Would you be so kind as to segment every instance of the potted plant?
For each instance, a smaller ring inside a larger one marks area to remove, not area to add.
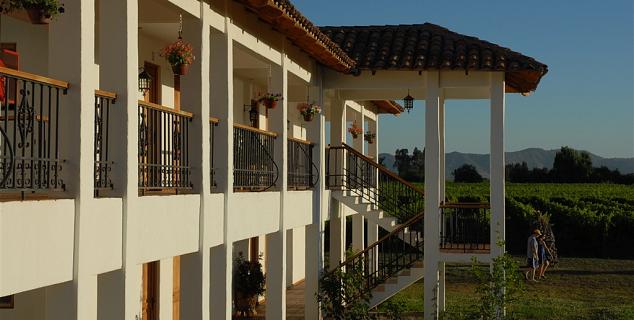
[[[63,3],[62,5],[59,0],[6,0],[2,2],[2,11],[6,13],[14,11],[14,10],[23,9],[27,12],[29,19],[33,24],[48,24],[59,14],[64,13]]]
[[[299,104],[298,104],[297,108],[304,119],[304,121],[309,122],[313,120],[314,115],[319,114],[321,111],[321,107],[318,105],[314,103],[301,103]]]
[[[364,140],[368,142],[369,144],[373,144],[376,137],[376,134],[369,131],[367,131],[364,135]]]
[[[248,316],[252,316],[256,314],[255,308],[257,301],[257,297],[265,292],[265,277],[262,271],[262,266],[260,262],[261,257],[256,261],[252,261],[246,260],[241,251],[234,262],[233,288],[234,290],[234,302],[236,310],[239,315]]]
[[[162,49],[161,56],[165,57],[170,64],[175,75],[186,75],[188,71],[189,67],[193,62],[195,58],[191,44],[187,43],[180,38],[177,41],[167,46]]]
[[[358,127],[354,122],[348,129],[348,131],[352,136],[355,140],[360,134],[364,133],[363,132],[362,128]]]
[[[267,93],[261,97],[258,101],[266,107],[270,109],[274,109],[276,106],[278,101],[283,99],[281,94]]]

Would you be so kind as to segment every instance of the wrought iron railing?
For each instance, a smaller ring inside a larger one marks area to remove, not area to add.
[[[116,94],[99,90],[95,90],[95,109],[94,132],[94,196],[99,196],[101,191],[109,190],[113,190],[112,176],[111,178],[113,163],[110,159],[109,154],[110,110],[110,106],[116,102]]]
[[[314,187],[318,180],[318,169],[312,161],[313,155],[314,144],[307,141],[291,138],[289,138],[287,147],[288,185],[288,190],[306,190]]]
[[[407,221],[424,209],[424,195],[423,191],[377,163],[344,143],[341,147],[328,147],[326,161],[326,186],[332,190],[344,190],[352,194],[363,197],[363,199],[392,216],[398,218],[400,222]]]
[[[138,116],[139,123],[138,128],[138,156],[139,168],[138,172],[139,190],[143,193],[147,191],[173,191],[178,192],[192,189],[191,176],[191,171],[189,159],[189,124],[192,120],[193,114],[150,103],[139,101]]]
[[[215,171],[216,171],[214,158],[215,150],[215,129],[219,123],[219,119],[210,116],[209,122],[209,126],[210,134],[209,138],[210,148],[210,178],[211,190],[212,192],[216,191],[217,184],[215,178]]]
[[[234,171],[234,190],[239,191],[250,191],[252,192],[265,191],[273,187],[277,182],[279,175],[279,169],[274,160],[274,143],[277,135],[274,133],[237,124],[234,124],[234,143],[233,147],[234,157],[233,161]]]
[[[490,249],[490,205],[487,203],[444,203],[440,205],[441,222],[440,249],[461,251],[465,252]]]
[[[0,67],[0,191],[10,192],[57,191],[65,190],[65,186],[60,174],[63,162],[60,158],[60,134],[59,129],[60,115],[62,108],[60,100],[61,96],[66,94],[69,83],[11,69]]]
[[[414,264],[423,260],[424,246],[424,239],[423,235],[424,223],[424,213],[420,212],[409,220],[398,227],[394,230],[363,250],[349,257],[336,268],[345,272],[362,270],[363,283],[362,286],[356,294],[360,296],[368,293],[388,279],[398,275],[399,272],[411,268]],[[352,301],[355,297],[348,297],[347,301]],[[335,274],[334,270],[325,275]]]

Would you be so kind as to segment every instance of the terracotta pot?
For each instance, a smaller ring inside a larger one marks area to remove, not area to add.
[[[302,117],[304,117],[304,121],[309,122],[311,122],[313,120],[314,114],[306,114]]]
[[[365,140],[370,144],[373,144],[374,142],[374,138],[369,138]]]
[[[351,134],[353,138],[353,139],[357,139],[358,138],[358,134],[352,133]]]
[[[265,98],[264,100],[263,98],[263,103],[266,107],[270,109],[274,109],[277,105],[277,101],[273,99]]]
[[[52,16],[49,14],[45,14],[43,9],[36,7],[33,8],[30,8],[26,9],[29,19],[32,24],[48,24],[51,22]]]
[[[173,65],[172,68],[174,74],[177,75],[183,76],[187,74],[189,69],[190,64],[179,64],[177,65]]]
[[[248,296],[240,292],[235,292],[235,297],[234,302],[236,310],[239,315],[248,316],[253,316],[257,314],[255,307],[257,303],[257,296]]]

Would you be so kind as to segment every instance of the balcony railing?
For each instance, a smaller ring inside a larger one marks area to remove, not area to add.
[[[95,90],[95,110],[94,133],[94,193],[95,197],[99,196],[102,191],[113,189],[111,174],[113,163],[110,159],[109,154],[110,110],[110,106],[116,102],[116,94],[99,90]]]
[[[234,190],[239,191],[250,191],[252,192],[265,191],[273,187],[277,182],[279,174],[279,169],[274,160],[274,144],[276,137],[275,133],[262,130],[238,124],[234,124],[234,157],[233,161],[234,171]]]
[[[139,139],[138,144],[139,168],[138,172],[139,190],[143,194],[149,191],[172,191],[178,193],[192,188],[191,177],[191,171],[189,159],[189,124],[194,116],[190,113],[176,110],[156,104],[139,101],[138,118],[139,123],[138,130]]]
[[[486,251],[490,249],[490,205],[487,203],[445,203],[440,206],[441,214],[441,223],[440,248],[446,250],[463,252]]]
[[[306,190],[312,188],[316,184],[318,176],[318,169],[312,161],[313,155],[314,144],[307,141],[292,138],[288,138],[287,156],[288,174],[288,190]]]
[[[11,69],[0,67],[0,191],[8,192],[60,191],[66,189],[60,174],[63,162],[60,158],[60,141],[59,124],[62,107],[59,98],[66,93],[69,85],[65,82]]]
[[[215,171],[216,171],[214,159],[215,149],[215,129],[219,123],[219,119],[210,116],[209,122],[209,126],[210,134],[209,138],[210,146],[210,176],[211,190],[212,192],[216,191],[217,184],[215,180]]]

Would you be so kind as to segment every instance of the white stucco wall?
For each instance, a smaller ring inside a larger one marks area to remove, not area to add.
[[[7,43],[16,43],[18,52],[20,56],[19,64],[20,70],[32,73],[44,75],[48,75],[48,27],[40,25],[34,25],[3,14],[0,18],[1,23],[0,30],[0,42]]]
[[[96,274],[107,272],[121,268],[122,264],[122,200],[119,198],[99,198],[94,200],[96,204],[82,217],[89,231],[87,234],[93,239],[87,244],[91,247],[85,251],[91,255],[85,258],[85,262],[88,266],[88,270]]]
[[[9,202],[0,204],[0,258],[0,296],[72,280],[73,276],[73,253],[75,200],[45,200],[47,201]]]
[[[199,231],[200,195],[173,195],[169,196],[148,196],[140,197],[138,203],[138,210],[134,212],[136,230],[131,234],[135,235],[134,241],[134,246],[138,249],[137,264],[198,251]]]
[[[160,104],[171,107],[174,107],[174,76],[171,67],[165,58],[160,56],[161,49],[169,44],[151,37],[139,31],[139,67],[143,67],[145,61],[158,65],[159,67],[161,86],[161,99]],[[139,91],[138,99],[143,100],[143,95]]]
[[[210,202],[209,205],[205,205],[206,209],[204,223],[205,223],[204,230],[206,236],[204,244],[206,248],[215,246],[221,244],[224,240],[224,194],[218,193],[213,193],[208,198]]]
[[[240,240],[259,235],[270,233],[279,230],[280,196],[280,192],[264,192],[254,193],[244,192],[233,194],[231,208],[227,216],[229,220],[228,223],[228,238],[234,241]]]
[[[312,223],[312,210],[313,192],[309,190],[310,191],[290,191],[286,193],[285,201],[287,210],[286,210],[284,219],[285,229],[291,229],[297,227],[304,226]]]

